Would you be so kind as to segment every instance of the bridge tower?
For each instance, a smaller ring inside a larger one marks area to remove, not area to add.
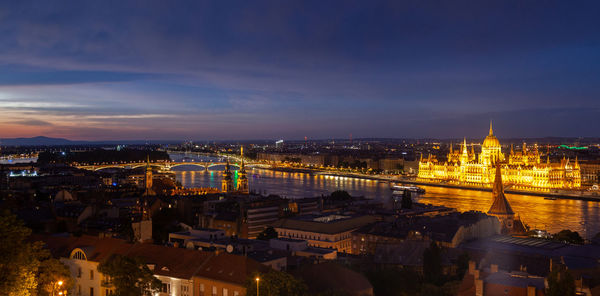
[[[227,161],[225,169],[223,173],[222,186],[222,192],[224,193],[228,193],[233,191],[234,190],[233,185],[233,181],[232,174],[231,174],[229,161],[227,158]]]
[[[237,189],[238,192],[247,194],[249,193],[248,180],[246,173],[244,160],[243,149],[243,145],[241,148],[241,165],[238,178]]]

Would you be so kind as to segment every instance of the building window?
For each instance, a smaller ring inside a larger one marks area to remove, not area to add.
[[[94,296],[94,288],[92,287],[90,287],[90,296]]]
[[[78,267],[78,271],[77,276],[79,278],[81,278],[82,274],[82,268],[80,267]]]
[[[161,292],[165,293],[170,294],[170,284],[168,284],[162,283],[162,285]]]
[[[216,286],[212,286],[212,295],[215,296],[217,295],[217,287]]]
[[[189,296],[189,287],[187,285],[183,285],[182,283],[181,288],[181,296]]]
[[[239,296],[239,292],[238,291],[234,291],[234,296]]]
[[[94,271],[92,268],[90,271],[90,280],[93,280],[94,278]]]
[[[228,296],[228,289],[227,288],[223,288],[223,292],[222,290],[223,294],[221,295],[225,296]]]

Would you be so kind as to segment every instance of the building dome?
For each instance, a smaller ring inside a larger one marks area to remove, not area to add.
[[[498,139],[493,135],[492,123],[490,121],[490,127],[489,134],[485,139],[482,145],[482,146],[487,148],[496,147],[500,147],[500,143]]]
[[[64,190],[59,191],[55,196],[55,201],[59,201],[63,202],[68,201],[72,201],[74,200],[72,195],[66,190],[62,189]]]
[[[485,139],[483,143],[483,147],[500,147],[500,144],[498,139],[493,135],[488,135]]]

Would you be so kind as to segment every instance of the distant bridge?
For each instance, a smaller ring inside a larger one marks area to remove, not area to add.
[[[224,166],[228,163],[224,162],[216,162],[190,161],[182,162],[162,161],[157,162],[151,162],[148,164],[152,167],[158,167],[164,170],[170,170],[173,168],[181,166],[196,166],[201,167],[205,170],[220,166]],[[123,169],[133,169],[147,166],[147,162],[134,162],[132,163],[118,163],[108,164],[86,165],[76,165],[75,167],[82,169],[96,171],[104,169],[114,168]],[[272,166],[263,164],[249,162],[251,163],[245,163],[245,167],[252,167],[269,168]],[[240,164],[234,163],[230,163],[230,166],[239,169]]]

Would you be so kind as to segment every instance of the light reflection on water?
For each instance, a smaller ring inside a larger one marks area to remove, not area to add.
[[[338,177],[292,172],[283,172],[260,169],[250,169],[248,173],[250,189],[265,194],[275,194],[290,198],[313,197],[329,193],[336,190],[347,190],[351,195],[363,196],[389,203],[391,198],[391,191],[388,183],[371,180],[343,177]],[[533,228],[544,229],[554,233],[566,228],[577,231],[583,236],[590,238],[600,231],[600,203],[575,200],[546,200],[542,197],[523,195],[506,194],[513,209],[521,218],[524,222]],[[426,190],[425,194],[420,197],[421,202],[450,207],[462,211],[476,210],[481,211],[488,211],[492,201],[491,192],[469,190],[428,186],[420,186]],[[216,167],[212,170],[207,171],[203,170],[198,171],[198,167],[189,166],[173,168],[178,179],[185,187],[213,187],[220,188],[222,167]]]

